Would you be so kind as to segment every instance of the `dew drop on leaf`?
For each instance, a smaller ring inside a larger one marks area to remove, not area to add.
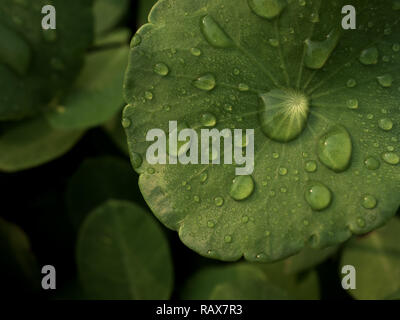
[[[191,48],[190,51],[192,55],[197,57],[201,55],[202,53],[200,49],[196,48]]]
[[[122,124],[123,128],[129,128],[131,125],[131,120],[127,118],[123,118],[122,120]]]
[[[349,99],[347,102],[347,107],[352,110],[358,109],[359,105],[359,103],[357,99]]]
[[[377,203],[377,201],[375,197],[371,195],[365,195],[362,199],[362,206],[367,209],[372,209],[376,207]]]
[[[367,65],[373,65],[378,63],[379,55],[378,49],[376,47],[373,47],[366,49],[361,52],[360,57],[359,59],[362,64]]]
[[[389,74],[384,74],[386,75],[378,76],[377,79],[378,82],[382,87],[387,88],[391,87],[393,82],[393,77]]]
[[[281,167],[280,167],[278,171],[279,173],[279,175],[283,176],[287,175],[288,171],[287,168]]]
[[[131,161],[132,167],[136,169],[140,167],[141,166],[143,161],[141,155],[137,153],[133,153],[131,157]]]
[[[232,241],[232,236],[228,235],[227,234],[224,238],[224,241],[227,243],[231,243]]]
[[[393,126],[393,122],[389,119],[387,118],[383,118],[385,119],[380,119],[378,123],[379,127],[383,130],[385,131],[389,131],[392,130]]]
[[[239,201],[247,199],[253,192],[254,190],[254,181],[252,177],[250,176],[237,176],[233,181],[229,193],[231,197],[235,200]]]
[[[169,70],[168,66],[163,63],[159,63],[154,66],[154,72],[158,74],[159,75],[164,76],[168,75],[169,71]]]
[[[263,18],[272,19],[278,17],[287,5],[287,1],[285,0],[248,0],[248,2],[249,6],[254,13]]]
[[[331,192],[326,186],[321,183],[316,183],[306,190],[306,192],[305,197],[307,202],[313,210],[320,211],[326,209],[330,205],[332,200],[332,196]]]
[[[215,205],[219,207],[221,207],[224,203],[224,199],[221,197],[216,197],[214,200]]]
[[[269,44],[274,47],[278,47],[279,45],[279,40],[275,38],[271,38],[270,40],[269,38]]]
[[[365,167],[369,170],[376,170],[380,167],[380,163],[379,160],[374,157],[369,157],[364,160]]]
[[[209,43],[211,45],[217,48],[228,48],[233,46],[233,42],[226,33],[214,19],[209,15],[207,15],[202,18],[201,23],[201,29],[203,34],[205,38]]]
[[[216,125],[217,121],[216,117],[212,114],[210,113],[206,113],[201,116],[201,124],[206,127],[214,127]]]
[[[193,82],[194,86],[198,88],[199,89],[206,91],[210,91],[214,89],[216,85],[216,81],[215,77],[211,74],[206,74],[198,78]]]
[[[354,79],[349,79],[346,84],[346,85],[348,88],[352,88],[356,86],[357,84],[356,80]]]
[[[347,130],[343,126],[339,125],[335,125],[319,139],[318,144],[317,152],[320,160],[325,166],[332,170],[336,172],[343,172],[349,167],[352,154],[352,143],[351,138]]]
[[[309,102],[307,97],[299,91],[289,89],[285,90],[275,89],[260,95],[261,100],[259,112],[259,119],[261,123],[261,128],[264,134],[271,139],[280,142],[288,142],[298,137],[302,133],[306,126],[309,112]]]
[[[305,170],[310,173],[312,173],[316,171],[317,169],[317,165],[316,161],[310,160],[312,161],[307,161],[305,165]]]
[[[382,155],[382,159],[387,163],[391,165],[396,165],[400,163],[400,157],[396,153],[388,152],[389,153],[385,153]]]
[[[244,92],[249,91],[249,86],[247,84],[241,83],[240,83],[238,87],[239,91],[240,91]]]
[[[321,69],[325,64],[328,59],[336,47],[340,39],[340,35],[338,31],[335,30],[331,31],[326,40],[322,41],[313,41],[310,39],[305,40],[306,53],[305,60],[305,64],[308,68],[313,69]]]

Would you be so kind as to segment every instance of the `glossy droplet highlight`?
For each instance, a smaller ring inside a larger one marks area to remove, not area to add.
[[[129,128],[131,125],[131,120],[127,118],[123,118],[121,123],[122,123],[123,128]]]
[[[386,75],[378,76],[377,79],[378,82],[382,87],[387,88],[391,87],[393,82],[393,77],[389,74],[384,74]]]
[[[382,159],[387,163],[391,165],[396,165],[400,163],[400,157],[396,153],[388,152],[389,153],[385,153],[382,155]]]
[[[385,131],[389,131],[392,130],[393,126],[393,122],[389,119],[387,118],[383,118],[385,119],[380,119],[378,122],[379,127],[383,130]]]
[[[233,42],[226,33],[214,19],[209,15],[207,15],[201,19],[201,30],[206,40],[213,46],[217,48],[227,48],[233,46]]]
[[[206,113],[201,116],[201,123],[203,126],[210,127],[214,127],[216,125],[217,121],[216,117],[212,114],[210,113]]]
[[[210,91],[214,89],[216,85],[216,81],[215,77],[211,74],[205,74],[194,81],[193,85],[199,89],[206,91]]]
[[[196,48],[191,48],[190,51],[192,55],[198,57],[199,55],[200,57],[202,53],[200,49]]]
[[[377,205],[377,201],[375,197],[371,195],[365,195],[362,199],[362,206],[367,209],[374,209]]]
[[[362,51],[359,58],[360,62],[365,65],[374,65],[378,63],[379,56],[379,52],[377,48],[375,47],[371,47],[373,48],[369,48]]]
[[[347,107],[352,110],[358,109],[359,105],[358,100],[356,99],[349,99],[347,102]]]
[[[327,39],[323,41],[313,41],[308,38],[305,42],[306,53],[305,58],[305,64],[308,68],[313,69],[319,69],[323,67],[336,47],[339,42],[340,36],[339,31],[333,30],[327,37]]]
[[[326,186],[321,183],[316,183],[306,190],[305,197],[307,202],[313,210],[318,211],[320,211],[326,209],[330,205],[332,200],[332,196],[331,192]]]
[[[353,88],[357,85],[357,81],[354,79],[349,79],[346,84],[347,87],[349,88]]]
[[[224,203],[224,199],[221,197],[216,197],[214,200],[215,205],[219,207],[221,207]]]
[[[250,176],[237,176],[233,181],[231,187],[229,195],[235,200],[239,201],[247,199],[253,192],[254,190],[254,181],[252,177]]]
[[[167,65],[163,63],[159,63],[154,66],[154,72],[158,74],[159,75],[164,76],[168,75],[169,71],[169,69]]]
[[[224,238],[224,241],[227,243],[231,243],[232,241],[232,236],[228,235],[227,234]]]
[[[369,170],[377,170],[380,166],[380,161],[374,157],[369,157],[364,160],[365,167]]]
[[[260,95],[261,101],[259,111],[259,119],[261,123],[261,128],[264,134],[271,139],[280,142],[288,142],[295,139],[302,133],[306,126],[309,113],[309,102],[307,97],[302,92],[290,89],[285,90],[275,89],[267,93]]]
[[[317,170],[317,165],[316,161],[310,160],[312,161],[307,161],[305,165],[305,170],[310,173],[316,172]]]
[[[352,143],[351,138],[347,130],[343,126],[339,125],[335,125],[326,133],[320,138],[318,142],[317,153],[320,160],[325,166],[332,170],[336,172],[343,172],[349,167],[352,154]]]
[[[254,13],[263,18],[270,19],[272,19],[278,17],[287,5],[287,1],[285,0],[248,0],[248,2],[249,6]]]

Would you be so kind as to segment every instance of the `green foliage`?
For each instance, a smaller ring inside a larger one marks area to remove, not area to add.
[[[288,1],[278,10],[265,1],[189,0],[174,1],[160,0],[150,13],[150,24],[143,25],[134,37],[125,84],[125,97],[128,104],[124,112],[126,131],[132,159],[143,158],[142,165],[135,168],[140,175],[140,187],[145,199],[156,216],[168,227],[177,231],[182,241],[201,255],[226,261],[236,260],[243,256],[250,261],[275,261],[297,253],[304,247],[321,248],[342,243],[354,234],[365,234],[387,222],[395,213],[399,206],[400,179],[399,156],[396,146],[400,137],[400,114],[398,104],[400,93],[398,89],[400,56],[397,49],[400,26],[397,22],[398,14],[391,3],[375,0],[352,2],[357,8],[357,30],[336,30],[343,18],[341,10],[347,1]],[[152,143],[144,141],[148,129],[159,128],[168,133],[168,121],[175,120],[199,131],[211,125],[203,120],[211,114],[214,120],[211,126],[218,130],[255,128],[255,169],[251,179],[255,186],[245,199],[232,196],[230,187],[235,181],[235,165],[150,165],[145,158],[147,147]],[[378,53],[377,61],[364,58],[371,48]],[[157,70],[162,64],[164,72]]]
[[[136,205],[128,202],[112,200],[99,207],[90,214],[80,230],[77,246],[77,260],[80,278],[86,292],[92,299],[168,299],[171,293],[173,280],[172,263],[167,240],[161,229],[146,211]]]

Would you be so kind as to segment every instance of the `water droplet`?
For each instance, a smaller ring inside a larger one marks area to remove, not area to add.
[[[240,83],[238,87],[239,91],[240,91],[244,92],[249,91],[249,86],[247,84],[241,83]]]
[[[154,66],[154,72],[162,76],[164,76],[168,75],[169,71],[169,70],[168,66],[163,63],[159,63]]]
[[[311,161],[307,161],[305,165],[305,170],[310,173],[316,172],[317,170],[317,162],[312,160]]]
[[[216,85],[216,81],[215,77],[211,74],[205,74],[194,81],[194,86],[198,88],[199,89],[206,91],[210,91],[214,89]]]
[[[358,226],[362,228],[365,227],[366,224],[364,219],[360,218],[358,218],[357,221]]]
[[[130,44],[130,48],[132,48],[132,49],[136,47],[140,44],[142,40],[140,35],[139,34],[135,34],[132,39]]]
[[[372,157],[368,157],[364,162],[365,165],[368,170],[376,170],[380,167],[380,163],[379,160],[374,157],[370,156]]]
[[[400,44],[399,43],[395,43],[394,45],[393,43],[392,50],[395,52],[399,52],[400,50]]]
[[[279,173],[279,175],[283,176],[287,175],[288,171],[286,168],[282,167],[280,167],[278,171]]]
[[[0,64],[3,63],[7,65],[15,72],[20,76],[24,76],[28,71],[31,61],[31,57],[32,53],[30,47],[23,37],[22,37],[17,33],[12,30],[7,28],[0,25],[0,36],[1,40],[0,57]]]
[[[137,153],[135,153],[135,152],[131,154],[131,163],[133,168],[135,169],[139,168],[142,164],[143,161],[141,155]]]
[[[206,127],[214,127],[216,125],[217,121],[216,117],[212,114],[208,113],[201,115],[201,124]]]
[[[150,168],[147,169],[147,172],[150,174],[154,174],[155,173],[155,169],[150,167]]]
[[[204,36],[207,41],[213,46],[217,48],[227,48],[233,46],[233,42],[225,32],[220,26],[210,15],[207,15],[201,19],[201,29]]]
[[[346,84],[347,87],[350,88],[354,88],[357,84],[356,80],[354,79],[349,79]]]
[[[393,82],[393,77],[389,74],[384,74],[386,75],[378,76],[377,79],[378,82],[382,87],[387,88],[391,87]]]
[[[382,159],[387,163],[391,165],[396,165],[400,163],[400,158],[396,153],[388,152],[389,153],[385,153],[382,155]]]
[[[365,195],[362,199],[362,206],[367,209],[374,209],[377,205],[377,201],[375,197],[371,195]]]
[[[191,48],[190,51],[192,55],[198,57],[199,55],[200,57],[202,53],[200,49],[196,48]]]
[[[236,75],[239,75],[240,74],[240,70],[236,68],[235,68],[233,72],[235,76]]]
[[[123,118],[122,120],[122,124],[123,128],[129,128],[131,125],[131,120],[127,118]]]
[[[393,126],[393,122],[389,119],[387,118],[383,118],[385,119],[380,119],[378,123],[379,127],[383,130],[385,131],[389,131],[392,130]]]
[[[227,234],[224,238],[224,241],[227,243],[231,243],[232,241],[232,236],[228,235]]]
[[[215,224],[213,223],[215,222],[209,221],[207,223],[208,228],[214,228]]]
[[[219,207],[221,207],[224,203],[224,199],[221,197],[216,197],[214,200],[215,205]]]
[[[279,45],[279,40],[274,38],[273,38],[269,39],[269,41],[270,45],[274,47],[278,47]]]
[[[146,91],[145,94],[145,98],[148,100],[152,100],[153,98],[153,93],[149,91]]]
[[[306,126],[309,112],[309,102],[307,97],[299,91],[286,89],[286,90],[274,89],[267,93],[260,95],[261,100],[259,117],[261,124],[261,128],[264,134],[271,139],[280,142],[288,142],[295,139],[302,133]]]
[[[305,196],[306,200],[310,206],[313,210],[320,211],[326,209],[330,205],[332,200],[332,196],[331,192],[326,186],[321,183],[314,183],[311,187],[306,190]]]
[[[272,19],[278,17],[286,6],[288,1],[284,0],[248,0],[249,7],[251,8],[254,13],[263,18]]]
[[[326,133],[319,139],[317,152],[320,160],[325,166],[332,170],[336,172],[343,172],[349,167],[352,154],[352,143],[351,138],[348,132],[344,127],[339,125],[335,125]]]
[[[348,108],[353,110],[358,109],[359,105],[359,103],[357,99],[349,99],[347,102],[347,106]]]
[[[205,183],[206,182],[208,178],[208,174],[204,172],[204,174],[203,172],[200,176],[200,179],[201,183]]]
[[[373,65],[378,63],[379,56],[379,52],[377,48],[376,47],[372,47],[362,51],[359,58],[360,62],[365,65]]]
[[[230,196],[235,200],[239,201],[247,199],[253,192],[254,190],[254,181],[252,177],[250,176],[237,176],[233,181],[230,191]]]
[[[200,202],[200,197],[196,195],[195,194],[194,198],[193,198],[195,202]]]
[[[247,223],[249,220],[248,216],[243,216],[241,220],[242,222],[243,223]]]
[[[281,156],[277,153],[273,153],[272,155],[274,159],[277,159]]]
[[[330,56],[336,47],[340,39],[340,35],[338,31],[335,30],[331,31],[326,40],[322,41],[313,41],[309,39],[305,40],[306,53],[305,60],[305,64],[308,68],[315,69],[319,69],[323,67]]]

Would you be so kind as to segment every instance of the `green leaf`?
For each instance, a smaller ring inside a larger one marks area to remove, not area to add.
[[[243,256],[250,261],[275,261],[297,253],[306,245],[316,249],[343,243],[354,234],[364,234],[382,225],[394,215],[399,206],[400,179],[399,152],[396,148],[400,137],[400,93],[398,89],[400,60],[398,11],[392,10],[392,1],[356,0],[352,3],[357,9],[357,30],[336,30],[342,19],[341,9],[347,1],[290,1],[280,10],[264,1],[235,1],[227,0],[171,1],[160,0],[152,10],[149,24],[144,25],[133,39],[125,86],[125,97],[128,104],[124,113],[127,135],[132,159],[143,158],[142,166],[134,168],[140,173],[140,187],[146,201],[156,216],[168,227],[179,232],[181,240],[189,247],[204,256],[224,260],[236,260]],[[145,142],[146,134],[150,129],[159,128],[168,134],[169,121],[177,121],[181,126],[194,128],[200,137],[200,130],[214,125],[216,129],[255,129],[255,168],[251,179],[244,179],[243,188],[236,188],[235,165],[150,165],[145,159],[147,148],[154,142]],[[380,55],[377,64],[365,65],[364,50],[375,46]],[[160,64],[168,67],[168,73],[160,73]],[[240,201],[232,191],[241,190]],[[269,19],[262,17],[276,14],[281,14]]]
[[[35,114],[46,106],[52,99],[56,99],[73,81],[79,72],[84,54],[92,41],[92,1],[88,0],[68,2],[61,0],[53,0],[52,4],[56,9],[56,30],[42,30],[42,19],[46,16],[41,13],[42,7],[49,4],[48,0],[25,1],[4,0],[0,6],[0,116],[0,120],[6,120],[17,119]]]
[[[129,202],[113,200],[109,201],[92,212],[85,221],[80,231],[77,246],[77,260],[80,279],[88,297],[92,299],[168,299],[172,291],[173,275],[171,257],[167,239],[158,225],[145,210]]]
[[[364,237],[352,239],[349,244],[345,247],[342,258],[341,266],[350,265],[355,266],[356,272],[356,290],[348,290],[355,298],[363,300],[368,299],[384,299],[395,294],[395,292],[400,290],[400,244],[398,235],[400,231],[400,221],[393,219],[385,227],[374,232]]]
[[[95,33],[98,35],[110,30],[117,25],[119,21],[123,18],[127,11],[129,4],[129,0],[95,0],[93,9],[94,13],[95,27]]]
[[[106,156],[102,157],[85,159],[81,165],[71,178],[67,186],[66,198],[68,213],[74,226],[78,228],[88,213],[93,210],[104,202],[111,199],[130,200],[135,200],[139,192],[137,184],[137,178],[131,169],[128,161],[115,157]]]
[[[151,10],[154,5],[157,1],[158,0],[139,0],[138,9],[138,19],[139,25],[143,25],[144,24],[148,21],[148,17]]]
[[[187,280],[182,292],[182,298],[190,300],[279,300],[283,300],[289,298],[284,290],[270,283],[264,273],[255,265],[242,263],[223,266],[215,267],[208,267],[199,271]]]
[[[13,172],[32,168],[53,160],[63,155],[71,149],[79,140],[85,131],[79,130],[58,130],[51,128],[44,117],[39,116],[34,118],[5,126],[0,133],[0,171]]]
[[[30,242],[26,234],[17,226],[0,218],[0,254],[1,258],[0,269],[0,273],[6,277],[2,281],[1,290],[3,295],[10,297],[10,294],[17,293],[20,298],[22,293],[31,293],[39,288],[39,274],[40,274],[36,259],[31,250]]]
[[[124,102],[121,88],[123,83],[124,71],[126,67],[126,61],[129,51],[129,47],[123,47],[93,52],[87,56],[85,65],[79,77],[74,86],[66,97],[62,99],[60,105],[47,113],[47,117],[50,123],[54,128],[61,129],[80,129],[94,127],[104,123],[111,118],[121,109]]]
[[[104,130],[108,133],[110,137],[117,147],[125,154],[129,156],[129,152],[127,142],[127,138],[124,130],[121,123],[121,116],[119,113],[117,116],[113,118],[105,124],[103,126]]]

